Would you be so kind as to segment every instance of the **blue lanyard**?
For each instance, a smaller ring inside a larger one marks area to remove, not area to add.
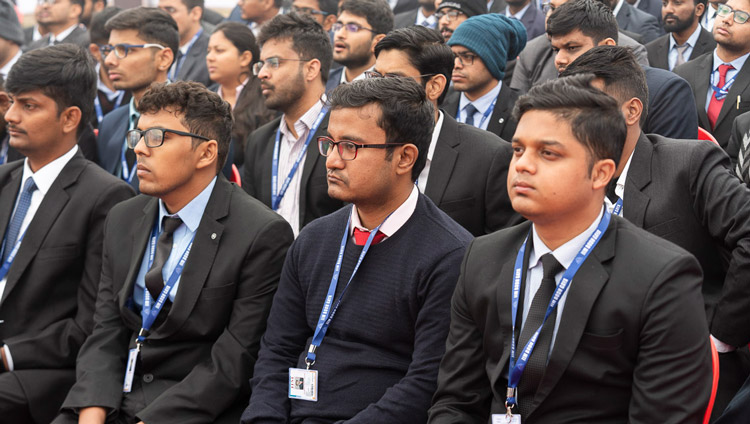
[[[612,214],[619,216],[622,216],[621,212],[623,207],[623,202],[622,198],[618,198],[618,201],[614,204]]]
[[[162,309],[167,299],[170,292],[180,277],[189,254],[193,243],[194,235],[177,265],[166,282],[153,307],[151,306],[152,298],[148,290],[148,288],[144,287],[144,298],[142,320],[142,327],[136,340],[139,349],[151,327]],[[153,264],[156,248],[158,234],[158,222],[152,231],[150,242],[150,247],[148,269],[150,269]]]
[[[96,114],[98,123],[101,124],[104,116],[103,112],[99,98],[97,93],[94,100],[95,110]],[[117,98],[112,109],[113,110],[117,109],[120,105],[125,93],[124,91],[120,91],[120,93]]]
[[[132,168],[128,168],[125,152],[128,147],[126,144],[121,151],[121,155],[122,177],[129,185],[131,183],[136,173],[137,161],[133,164]]]
[[[724,99],[728,94],[739,72],[736,72],[730,80],[725,82],[724,87],[720,88],[713,84],[713,81],[717,79],[716,73],[717,74],[719,69],[713,70],[711,81],[711,86],[714,93],[714,97],[719,101]]]
[[[177,80],[177,75],[185,59],[188,55],[194,44],[202,33],[204,28],[201,28],[193,37],[188,44],[188,48],[186,49],[186,53],[181,55],[175,65],[173,69],[173,74],[171,79],[174,81]]]
[[[283,184],[280,190],[278,187],[278,171],[281,130],[281,125],[284,125],[284,121],[282,120],[276,134],[273,153],[271,191],[272,189],[272,210],[277,210],[283,197],[287,190],[295,174],[302,159],[305,155],[312,138],[316,132],[327,112],[327,108],[323,107],[316,120],[312,128],[310,128],[308,136],[303,147],[299,153],[297,158]]]
[[[345,293],[357,272],[379,229],[388,218],[390,214],[385,218],[383,222],[371,231],[348,281],[332,309],[331,306],[337,287],[345,249],[349,235],[349,230],[351,223],[351,212],[342,238],[340,248],[332,277],[324,305],[320,314],[316,328],[305,361],[308,369],[315,363],[316,357],[315,351],[322,341],[336,312],[339,307]]]
[[[612,214],[605,209],[603,216],[597,228],[580,250],[571,265],[564,273],[551,299],[542,323],[523,348],[521,355],[516,362],[516,350],[515,331],[521,284],[521,280],[523,273],[523,263],[526,245],[529,237],[527,236],[517,255],[513,276],[512,299],[512,325],[508,385],[506,403],[509,413],[511,407],[516,404],[515,390],[536,343],[538,337],[544,324],[549,316],[555,309],[561,298],[566,291],[579,268],[597,244],[609,225]]]
[[[9,148],[9,140],[8,138],[7,143],[3,143],[0,147],[0,164],[4,164],[7,163],[8,154]]]
[[[481,129],[482,126],[487,119],[492,113],[496,104],[497,98],[495,98],[488,108],[485,111],[482,116],[479,123],[476,127]],[[464,122],[469,119],[468,113]]]
[[[19,238],[7,258],[0,268],[0,280],[4,279],[8,273],[11,266],[20,247],[25,234],[25,231]],[[3,245],[1,250],[0,248],[0,258],[5,249],[6,240],[3,240]]]

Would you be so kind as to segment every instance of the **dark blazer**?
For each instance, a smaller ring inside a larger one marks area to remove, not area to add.
[[[517,90],[510,88],[507,84],[503,84],[497,99],[493,112],[489,118],[487,131],[491,132],[506,141],[510,142],[516,129],[517,122],[512,116],[513,108],[520,94]],[[441,107],[454,118],[459,119],[458,109],[460,102],[460,93],[452,90],[445,98]]]
[[[29,225],[18,253],[7,275],[7,284],[0,300],[0,338],[10,348],[15,371],[9,374],[0,374],[0,386],[6,387],[5,379],[15,375],[28,401],[29,410],[37,422],[49,422],[54,416],[74,378],[76,356],[81,346],[93,327],[94,306],[101,268],[102,234],[105,218],[111,207],[132,196],[133,192],[128,186],[83,157],[80,150],[64,167],[48,191]],[[0,167],[0,234],[5,234],[21,187],[24,161],[19,160]]]
[[[739,115],[750,110],[750,66],[748,62],[740,69],[724,102],[716,122],[716,127],[712,129],[710,125],[706,111],[706,99],[710,84],[710,77],[713,65],[713,52],[709,52],[674,69],[675,73],[685,79],[690,85],[693,91],[698,117],[698,122],[701,127],[712,133],[722,147],[727,150],[733,121]]]
[[[330,95],[330,94],[340,83],[341,75],[345,68],[346,67],[342,66],[335,69],[330,70],[328,79],[326,83],[326,95]]]
[[[61,43],[67,43],[76,44],[87,50],[90,43],[88,33],[86,29],[78,25]],[[51,34],[47,34],[39,40],[31,42],[24,51],[28,51],[43,47],[47,47],[49,45]]]
[[[33,41],[33,37],[35,26],[31,25],[33,26],[26,27],[23,29],[24,35],[24,43],[23,47],[30,45]]]
[[[120,178],[121,174],[121,154],[129,124],[129,104],[125,104],[105,115],[100,126],[97,141],[97,154],[98,158],[97,163],[108,172]],[[137,193],[138,192],[139,182],[137,175],[131,180],[131,185]]]
[[[657,18],[660,28],[663,29],[662,24],[662,16],[661,12],[662,8],[662,2],[657,0],[641,0],[637,7],[637,9],[644,11]]]
[[[494,0],[493,4],[489,7],[488,13],[504,13],[507,3],[505,0]]]
[[[412,10],[406,11],[394,16],[394,29],[398,29],[403,28],[410,26],[415,25],[418,13],[419,8],[417,8]]]
[[[128,349],[135,347],[135,338],[141,326],[141,317],[131,306],[135,282],[154,222],[158,214],[158,199],[143,194],[112,209],[105,228],[102,276],[97,301],[95,329],[84,345],[78,358],[76,383],[70,391],[63,405],[64,409],[98,406],[132,413],[145,422],[174,423],[237,422],[241,411],[248,402],[248,385],[285,255],[293,236],[288,224],[279,216],[248,196],[238,187],[219,176],[197,230],[192,249],[181,277],[179,289],[166,319],[151,331],[141,351],[131,394],[124,396],[122,389]],[[145,401],[146,407],[136,411],[127,411],[129,398]]]
[[[545,14],[534,5],[535,1],[532,1],[529,7],[521,18],[520,20],[527,32],[527,40],[531,40],[545,33],[545,26],[546,18]],[[497,13],[505,14],[505,7]]]
[[[300,183],[299,204],[300,229],[316,218],[326,215],[342,207],[343,203],[328,196],[328,187],[326,176],[325,158],[319,154],[316,138],[327,134],[327,127],[330,114],[328,114],[321,123],[309,145],[304,162]],[[255,130],[250,136],[246,145],[244,171],[242,185],[246,192],[271,208],[271,195],[272,161],[275,136],[281,122],[282,117],[278,117],[269,123]],[[279,179],[283,181],[284,176]]]
[[[529,41],[524,49],[520,54],[514,69],[510,87],[520,91],[521,94],[525,94],[532,86],[558,77],[558,73],[554,63],[555,55],[552,49],[550,41],[547,37],[538,37]],[[632,48],[635,55],[641,65],[646,66],[649,64],[647,54],[645,47],[621,32],[618,35],[618,45]]]
[[[523,219],[512,209],[506,187],[508,166],[512,156],[512,150],[509,143],[488,132],[458,122],[444,111],[443,123],[436,145],[424,194],[428,196],[440,209],[475,236],[486,234],[519,223]]]
[[[532,403],[530,415],[521,418],[524,423],[578,423],[582,420],[599,423],[650,422],[701,423],[710,392],[711,368],[709,341],[700,293],[701,271],[695,259],[682,249],[647,233],[618,217],[613,217],[608,229],[577,273],[569,288],[557,335],[546,370]],[[429,423],[487,423],[491,413],[504,414],[511,333],[511,290],[516,253],[529,232],[531,224],[526,223],[475,240],[467,252],[452,303],[451,326],[438,378],[438,386],[429,415]]]
[[[669,65],[668,60],[671,32],[652,41],[645,46],[648,53],[648,57],[650,66],[667,70],[669,70]],[[713,52],[716,44],[711,33],[701,28],[699,36],[689,58],[687,58],[687,62],[706,53]]]
[[[201,83],[208,87],[212,84],[208,72],[206,60],[207,48],[210,36],[210,34],[206,29],[201,34],[188,52],[183,62],[178,71],[177,79],[185,81],[193,81]]]
[[[726,151],[732,161],[733,167],[738,164],[738,156],[740,151],[740,147],[746,138],[750,138],[750,113],[747,112],[737,116],[733,123],[730,137]],[[742,179],[746,178],[749,176],[744,176],[737,170],[735,170],[736,174]],[[750,184],[750,180],[745,180],[745,184]],[[747,161],[749,158],[744,160]]]
[[[418,8],[419,4],[417,0],[399,0],[393,10],[394,15]]]
[[[646,120],[642,128],[644,132],[649,134],[653,133],[672,138],[687,139],[696,139],[698,128],[697,114],[692,96],[692,91],[689,84],[683,79],[670,71],[649,67],[644,67],[649,94]]]
[[[657,38],[663,34],[663,30],[658,21],[657,18],[648,13],[641,10],[630,5],[627,1],[623,1],[622,5],[616,17],[620,29],[634,32],[643,36],[644,43],[648,43]]]

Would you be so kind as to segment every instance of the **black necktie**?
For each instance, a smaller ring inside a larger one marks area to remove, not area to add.
[[[557,314],[555,309],[544,324],[518,385],[518,405],[520,414],[524,419],[530,411],[533,399],[545,370]],[[562,265],[556,260],[552,254],[548,253],[539,258],[543,266],[543,276],[541,284],[534,297],[527,317],[524,323],[516,350],[516,357],[520,356],[525,345],[542,323],[549,303],[556,288],[555,275],[563,269]]]
[[[617,203],[617,202],[620,198],[616,193],[616,181],[613,177],[613,179],[608,185],[606,196],[612,203],[613,204]]]
[[[465,107],[466,114],[466,118],[465,123],[468,125],[474,126],[474,114],[478,111],[474,105],[470,103]]]
[[[160,235],[157,242],[155,257],[153,264],[145,276],[145,283],[147,288],[153,299],[157,299],[164,286],[164,282],[162,269],[171,252],[173,241],[173,234],[183,221],[178,217],[164,217],[163,222],[164,230]]]

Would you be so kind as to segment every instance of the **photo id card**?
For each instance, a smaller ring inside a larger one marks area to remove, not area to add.
[[[521,424],[521,416],[513,414],[510,418],[504,413],[502,414],[492,414],[492,424]]]
[[[318,371],[312,370],[293,368],[289,368],[289,393],[288,397],[292,399],[297,399],[316,402],[318,399]]]
[[[130,393],[132,389],[132,385],[138,352],[138,350],[134,348],[129,350],[129,353],[127,362],[127,366],[124,380],[123,391],[125,393]]]

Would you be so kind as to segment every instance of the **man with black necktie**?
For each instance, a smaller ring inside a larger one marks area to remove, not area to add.
[[[175,59],[169,71],[169,76],[171,81],[183,80],[200,82],[206,86],[212,85],[209,75],[206,60],[207,50],[210,33],[202,28],[201,21],[204,11],[204,0],[159,0],[159,8],[170,14],[177,24],[180,38],[179,48],[176,53]]]
[[[689,253],[609,213],[604,206],[605,190],[616,170],[628,129],[617,101],[594,88],[592,75],[561,78],[533,88],[515,104],[519,123],[513,141],[514,155],[509,168],[508,187],[514,209],[531,221],[475,240],[468,249],[452,301],[450,330],[428,423],[504,423],[511,413],[520,423],[579,423],[583,420],[599,423],[645,422],[702,423],[711,387],[711,354],[700,289],[702,278],[699,264]]]
[[[22,56],[9,74],[6,86],[12,102],[5,114],[9,138],[9,149],[28,158],[0,166],[0,233],[3,237],[2,264],[0,271],[0,338],[3,342],[0,381],[0,415],[4,422],[25,423],[49,423],[64,399],[64,393],[75,381],[75,362],[78,351],[93,327],[94,304],[101,270],[101,258],[104,221],[111,207],[133,195],[130,187],[84,158],[75,141],[93,113],[96,76],[89,54],[75,44],[62,45],[38,49]]]
[[[141,117],[135,130],[128,131],[128,145],[137,153],[141,195],[112,209],[105,228],[102,272],[95,319],[96,327],[80,351],[76,369],[77,379],[54,423],[236,423],[248,399],[248,383],[285,254],[293,238],[287,222],[218,174],[228,155],[232,122],[231,107],[216,94],[195,81],[153,85],[138,102]]]

